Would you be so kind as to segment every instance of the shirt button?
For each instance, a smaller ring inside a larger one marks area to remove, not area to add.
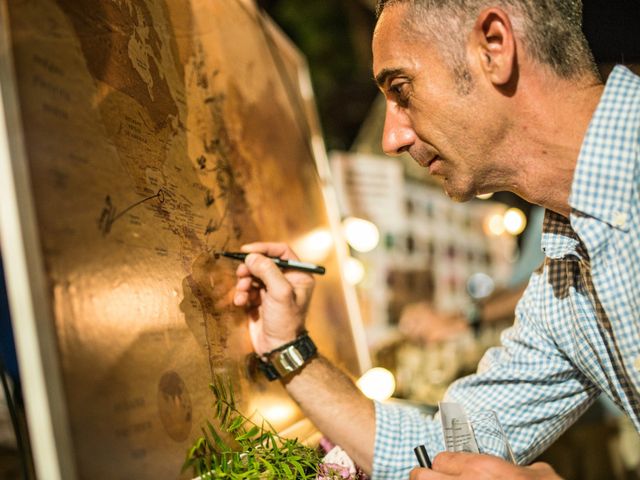
[[[633,365],[636,370],[636,371],[640,372],[640,355],[635,358]]]
[[[618,227],[624,227],[627,221],[627,214],[623,212],[621,212],[615,211],[613,217],[613,226]]]

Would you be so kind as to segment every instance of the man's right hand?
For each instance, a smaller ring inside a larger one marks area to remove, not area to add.
[[[314,286],[314,278],[309,274],[294,270],[280,270],[267,256],[298,260],[296,256],[285,244],[265,243],[255,243],[242,247],[243,252],[252,252],[237,269],[237,280],[234,304],[248,308],[252,316],[249,324],[252,343],[256,354],[262,355],[295,339],[304,328],[305,319]],[[373,402],[362,394],[351,380],[319,353],[316,357],[297,373],[288,378],[283,386],[317,428],[345,450],[353,460],[369,473],[372,469],[375,434],[375,410]]]
[[[293,270],[281,271],[269,257],[279,257],[285,259],[298,259],[294,252],[284,243],[252,243],[242,247],[243,252],[251,253],[237,269],[236,273],[237,277],[236,290],[234,297],[234,305],[246,307],[251,315],[249,329],[252,343],[256,354],[261,355],[294,340],[304,329],[305,319],[314,286],[314,278],[310,274]]]

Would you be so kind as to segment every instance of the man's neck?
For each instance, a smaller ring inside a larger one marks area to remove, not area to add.
[[[513,134],[513,151],[509,153],[517,164],[510,190],[532,203],[540,205],[567,217],[570,213],[569,196],[580,150],[590,121],[596,109],[604,88],[602,84],[594,80],[586,80],[579,82],[553,79],[546,75],[531,76],[526,85],[521,85],[523,95],[513,99],[516,103]]]

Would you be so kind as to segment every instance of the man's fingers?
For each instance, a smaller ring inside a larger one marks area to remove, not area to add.
[[[424,468],[414,468],[410,474],[410,480],[452,480],[453,477],[435,471],[430,469]]]
[[[252,288],[254,280],[252,277],[243,277],[238,279],[236,283],[236,291],[243,291],[247,292]]]
[[[243,252],[252,253],[260,253],[266,256],[277,257],[285,259],[291,259],[298,260],[297,255],[291,250],[287,244],[283,243],[257,242],[244,245],[240,248]]]
[[[433,464],[433,469],[441,473],[449,475],[453,478],[459,477],[462,478],[486,478],[506,479],[515,478],[537,478],[549,480],[561,480],[548,465],[540,464],[533,467],[520,467],[498,457],[484,454],[460,453],[443,452],[435,457]]]
[[[249,291],[249,297],[248,302],[249,306],[253,307],[257,307],[261,305],[262,303],[262,295],[264,291],[265,290],[257,289],[253,289]]]
[[[544,478],[548,478],[553,475],[558,478],[555,471],[549,464],[541,462],[537,462],[527,467],[528,469],[534,471],[539,474]]]
[[[259,254],[251,254],[246,257],[245,262],[249,269],[252,275],[261,280],[265,285],[270,294],[275,300],[284,301],[292,297],[293,290],[291,284],[287,281],[283,274],[271,259]]]
[[[262,302],[261,298],[260,291],[256,289],[251,289],[248,291],[237,291],[234,295],[233,303],[237,306],[244,306],[250,308],[256,308],[260,306]]]
[[[249,299],[249,295],[248,292],[244,291],[237,291],[234,295],[233,303],[237,306],[242,306],[246,305]]]
[[[250,277],[251,273],[249,269],[245,263],[240,263],[237,268],[236,271],[236,276],[239,278],[246,277]]]
[[[535,462],[527,467],[531,470],[538,470],[543,471],[547,470],[551,468],[548,464],[541,462]]]
[[[433,470],[442,473],[450,475],[456,475],[462,473],[465,468],[469,466],[469,462],[478,455],[462,452],[442,452],[436,456],[433,462]]]
[[[233,303],[237,306],[257,306],[260,302],[260,298],[258,290],[265,287],[262,281],[251,274],[251,272],[246,264],[243,263],[237,267],[236,274],[237,278]]]

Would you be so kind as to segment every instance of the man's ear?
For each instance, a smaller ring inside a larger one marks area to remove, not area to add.
[[[493,7],[482,10],[478,16],[471,35],[470,44],[472,51],[477,57],[480,67],[486,76],[494,85],[503,86],[510,82],[515,72],[516,52],[515,38],[512,25],[509,16],[503,9]]]

